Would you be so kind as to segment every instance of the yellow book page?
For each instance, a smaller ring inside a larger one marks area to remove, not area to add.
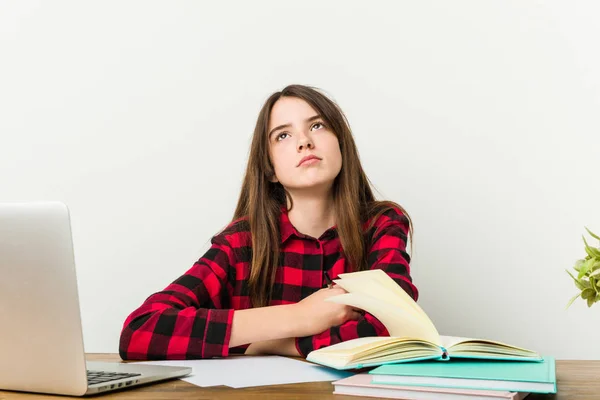
[[[370,301],[368,306],[364,300],[357,300],[363,303],[360,308],[376,316],[386,327],[392,336],[404,336],[406,329],[401,328],[401,319],[406,319],[410,317],[409,325],[421,325],[417,330],[423,335],[423,339],[437,343],[439,342],[439,333],[431,320],[418,304],[391,278],[382,270],[376,269],[364,271],[342,274],[334,282],[350,293],[377,299],[379,303]],[[382,310],[377,310],[372,307],[382,307],[388,310],[384,317]],[[413,327],[409,327],[409,332],[415,332]],[[386,304],[391,307],[385,307],[381,304]]]
[[[470,341],[475,339],[461,337],[442,335],[440,335],[440,342],[442,346],[443,347],[447,349],[447,350],[456,345],[461,343]]]
[[[396,338],[392,341],[379,343],[362,349],[354,354],[354,358],[362,360],[370,358],[377,358],[394,355],[400,358],[407,358],[414,357],[413,354],[417,353],[442,354],[442,350],[439,346],[419,339],[407,338]]]
[[[336,353],[342,355],[349,355],[364,351],[371,348],[395,342],[399,339],[392,337],[363,337],[342,342],[314,351],[314,353]]]
[[[432,329],[436,329],[434,325],[427,315],[417,303],[386,273],[382,270],[378,269],[370,270],[351,273],[339,274],[340,279],[333,281],[349,292],[356,293],[363,293],[403,308],[418,316],[426,323],[430,325]]]
[[[461,337],[447,336],[440,336],[442,346],[448,350],[451,355],[452,352],[469,353],[476,353],[480,355],[485,353],[496,354],[502,354],[526,357],[539,357],[539,354],[531,350],[498,341],[486,339],[478,339]]]
[[[307,357],[307,361],[320,362],[331,365],[342,366],[355,362],[367,362],[397,360],[441,354],[440,348],[434,344],[411,338],[381,337],[367,337],[354,339],[323,348],[309,353]]]
[[[427,324],[423,324],[423,320],[406,310],[371,296],[360,293],[348,293],[327,298],[326,301],[329,301],[347,305],[367,311],[378,319],[387,329],[390,335],[398,338],[407,337],[416,338],[434,343],[439,343],[439,335],[436,330],[430,329]]]

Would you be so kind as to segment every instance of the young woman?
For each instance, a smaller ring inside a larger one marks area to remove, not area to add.
[[[120,338],[120,355],[124,360],[179,359],[222,357],[237,353],[295,355],[305,356],[311,351],[356,337],[389,335],[386,329],[374,316],[344,305],[323,301],[346,291],[327,284],[342,273],[375,268],[382,269],[416,300],[419,293],[411,280],[406,243],[413,230],[410,218],[398,204],[375,200],[368,180],[362,168],[350,128],[344,115],[336,104],[315,88],[292,84],[269,97],[258,115],[246,171],[233,221],[219,234],[212,238],[212,247],[188,271],[162,291],[152,295],[126,319]]]

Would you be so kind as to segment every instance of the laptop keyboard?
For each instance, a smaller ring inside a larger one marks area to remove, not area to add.
[[[137,376],[139,376],[142,374],[136,373],[121,373],[115,372],[93,371],[87,370],[88,385],[91,385],[108,382],[115,380]]]

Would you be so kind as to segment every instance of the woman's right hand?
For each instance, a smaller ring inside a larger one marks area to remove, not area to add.
[[[358,320],[362,315],[352,307],[347,305],[325,301],[327,298],[347,293],[344,289],[336,285],[332,288],[323,288],[307,297],[297,303],[291,306],[295,308],[295,312],[298,319],[299,327],[298,337],[315,335],[323,332],[335,326],[338,326],[350,320]]]

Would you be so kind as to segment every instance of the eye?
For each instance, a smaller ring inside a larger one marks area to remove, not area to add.
[[[285,139],[285,135],[290,135],[286,132],[281,132],[283,133],[278,134],[276,138],[277,141],[281,141],[281,140]]]
[[[325,128],[325,125],[321,122],[317,122],[311,126],[311,130],[316,129],[320,129]]]

